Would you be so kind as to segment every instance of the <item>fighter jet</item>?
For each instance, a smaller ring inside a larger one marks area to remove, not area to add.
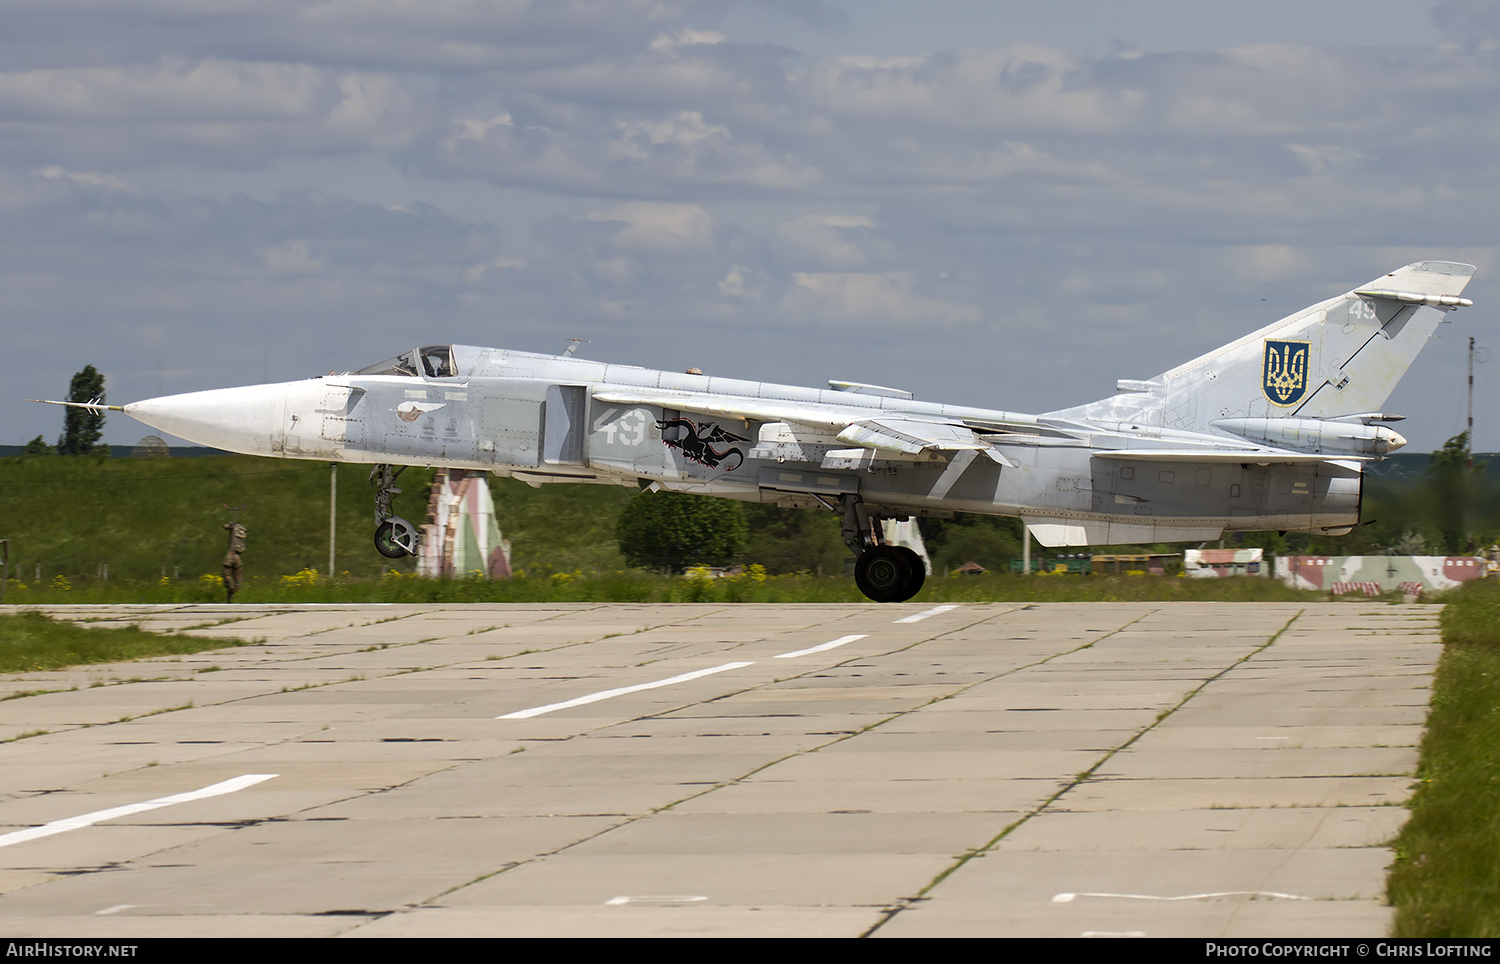
[[[377,482],[376,547],[391,558],[415,551],[417,530],[388,511],[397,466],[421,465],[481,469],[536,485],[557,482],[616,484],[826,510],[839,515],[860,590],[875,601],[901,601],[916,595],[926,574],[915,552],[887,541],[882,521],[966,512],[1016,516],[1043,546],[1205,541],[1229,531],[1277,529],[1342,535],[1360,522],[1362,465],[1406,444],[1380,407],[1448,311],[1473,303],[1459,296],[1475,270],[1470,264],[1417,262],[1297,313],[1154,377],[1119,381],[1114,397],[1038,415],[924,402],[899,389],[839,380],[819,389],[617,365],[574,357],[458,345],[429,345],[352,372],[284,383],[190,393],[111,406],[156,429],[208,446],[259,456],[374,464]]]

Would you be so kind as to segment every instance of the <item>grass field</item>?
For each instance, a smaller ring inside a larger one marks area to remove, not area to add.
[[[86,664],[126,661],[161,655],[178,655],[242,645],[241,641],[220,637],[197,637],[180,634],[161,634],[144,631],[136,627],[93,627],[55,620],[40,612],[28,611],[0,616],[0,673],[36,672]]]
[[[0,459],[0,538],[10,539],[9,581],[37,590],[61,578],[75,591],[100,582],[105,565],[109,582],[137,585],[168,579],[191,587],[203,574],[217,574],[228,543],[222,526],[232,518],[225,505],[243,507],[237,516],[249,531],[244,571],[272,582],[308,568],[328,572],[330,470],[327,464],[235,456],[155,460],[46,456]],[[510,480],[494,480],[491,486],[505,537],[513,541],[515,566],[609,571],[624,566],[614,540],[614,520],[634,490],[607,486],[549,486],[538,490]],[[413,561],[391,562],[373,551],[373,495],[366,466],[344,465],[337,470],[337,550],[334,570],[355,577],[377,577],[391,568],[409,572]],[[395,513],[418,523],[424,521],[432,471],[414,467],[401,475]]]
[[[251,576],[235,597],[235,603],[375,602],[444,603],[487,602],[738,602],[789,603],[868,602],[850,577],[819,577],[805,574],[767,575],[759,566],[749,566],[742,575],[718,578],[690,573],[684,577],[663,576],[639,570],[550,572],[530,573],[506,580],[424,579],[393,571],[383,576],[326,578],[312,569],[271,577]],[[1160,576],[1031,576],[989,574],[977,576],[930,577],[913,602],[1244,601],[1290,601],[1326,598],[1326,594],[1294,590],[1266,578],[1194,579]],[[90,603],[168,603],[225,602],[220,576],[210,571],[193,580],[85,581],[75,584],[57,580],[29,585],[12,583],[5,602],[24,606]]]
[[[1500,583],[1474,582],[1451,594],[1441,617],[1445,644],[1436,677],[1431,712],[1422,747],[1418,789],[1411,804],[1412,817],[1395,842],[1398,858],[1389,880],[1388,897],[1397,910],[1396,937],[1500,937]]]

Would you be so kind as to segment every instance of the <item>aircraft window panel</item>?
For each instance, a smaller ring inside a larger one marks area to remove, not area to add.
[[[452,345],[452,351],[453,363],[456,375],[467,377],[476,374],[476,368],[481,363],[481,358],[487,356],[485,351],[474,347],[459,345]]]
[[[417,377],[416,362],[412,352],[407,352],[351,373],[357,375],[392,375],[412,377]]]
[[[433,378],[453,377],[457,374],[453,361],[451,345],[423,347],[419,352],[423,368],[427,376]]]

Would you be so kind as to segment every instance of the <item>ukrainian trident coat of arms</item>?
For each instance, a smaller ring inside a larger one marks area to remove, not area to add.
[[[1310,343],[1305,341],[1280,341],[1266,340],[1264,350],[1263,393],[1272,404],[1281,407],[1289,407],[1300,401],[1306,393],[1310,350]]]

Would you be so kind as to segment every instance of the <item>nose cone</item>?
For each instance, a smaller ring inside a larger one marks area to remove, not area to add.
[[[124,413],[156,429],[202,445],[250,455],[280,454],[276,436],[281,430],[288,383],[206,391],[149,399],[125,405]]]

